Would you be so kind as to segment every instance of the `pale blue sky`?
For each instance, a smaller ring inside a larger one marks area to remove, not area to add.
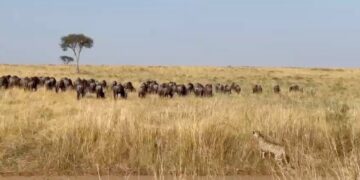
[[[216,65],[224,66],[228,65],[239,66],[292,66],[351,67],[360,67],[360,0],[354,0],[177,0],[37,0],[0,0],[0,63],[33,64],[60,64],[58,57],[64,54],[59,47],[60,37],[69,33],[83,33],[94,38],[95,43],[92,49],[83,51],[81,62],[85,64],[120,64],[143,65]]]

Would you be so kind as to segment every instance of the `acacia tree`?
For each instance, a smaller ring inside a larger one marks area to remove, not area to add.
[[[75,58],[77,66],[77,73],[80,73],[79,66],[80,55],[84,47],[85,48],[90,48],[93,46],[93,42],[92,38],[88,37],[83,34],[70,34],[68,35],[63,37],[62,36],[60,45],[63,50],[64,51],[68,51],[66,50],[70,49],[73,51]]]
[[[65,56],[60,56],[61,61],[65,64],[69,64],[69,63],[74,61],[74,58],[73,57]]]

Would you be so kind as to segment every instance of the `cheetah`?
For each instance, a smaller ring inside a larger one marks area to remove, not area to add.
[[[273,142],[265,137],[265,136],[258,131],[253,131],[253,136],[257,142],[260,150],[261,156],[264,160],[266,152],[267,154],[273,155],[274,159],[278,162],[283,163],[285,162],[285,164],[289,163],[289,158],[286,153],[285,151],[285,147],[284,146],[277,143]]]

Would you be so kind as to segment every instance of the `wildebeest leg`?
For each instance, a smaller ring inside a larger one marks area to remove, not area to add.
[[[113,91],[113,96],[115,101],[116,99],[116,97],[117,95],[115,91]]]
[[[77,100],[81,99],[80,98],[80,92],[77,92]]]

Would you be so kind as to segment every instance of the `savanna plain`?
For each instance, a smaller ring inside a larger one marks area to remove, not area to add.
[[[174,81],[178,83],[238,83],[241,87],[241,93],[223,94],[215,93],[213,97],[196,97],[192,95],[184,97],[160,98],[156,95],[150,95],[143,99],[138,97],[136,93],[130,93],[126,99],[113,100],[111,90],[106,90],[106,99],[97,99],[90,94],[77,101],[75,90],[57,93],[40,88],[35,92],[25,91],[17,88],[4,90],[0,88],[0,171],[2,175],[82,175],[86,174],[119,175],[184,176],[228,176],[245,175],[256,176],[263,175],[289,179],[320,179],[330,177],[337,179],[356,179],[360,171],[359,161],[360,155],[360,69],[288,68],[222,67],[110,66],[80,66],[81,74],[76,74],[74,66],[42,65],[35,66],[25,65],[0,65],[0,75],[35,76],[53,76],[57,78],[68,77],[74,80],[78,77],[120,82],[131,81],[137,89],[141,82],[151,79],[161,82]],[[284,145],[290,158],[290,165],[280,166],[271,158],[262,159],[252,136],[252,130],[257,130]],[[288,89],[293,83],[303,87],[303,92],[290,93]],[[262,84],[263,94],[253,94],[251,88],[255,84]],[[281,88],[281,94],[273,93],[273,86],[278,84]]]

